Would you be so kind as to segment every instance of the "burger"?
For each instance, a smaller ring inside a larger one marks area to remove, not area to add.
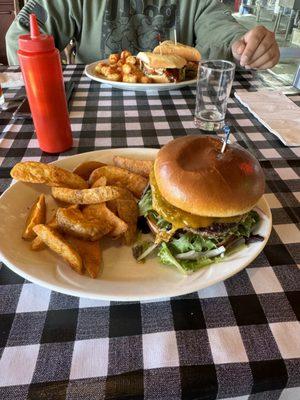
[[[177,55],[166,55],[156,54],[149,52],[141,52],[136,56],[140,63],[140,68],[147,77],[151,78],[153,82],[158,83],[174,83],[182,81],[185,79],[185,66],[187,62],[184,58]]]
[[[153,53],[157,54],[168,55],[177,55],[184,58],[187,62],[186,67],[186,77],[187,79],[191,78],[192,79],[196,77],[197,75],[199,61],[201,60],[201,55],[199,51],[195,48],[187,45],[182,44],[177,42],[176,45],[172,40],[168,40],[163,42],[158,46],[154,48]]]
[[[246,150],[235,144],[228,144],[224,153],[220,152],[223,144],[220,138],[205,135],[182,137],[171,141],[159,151],[150,176],[149,186],[145,191],[139,203],[140,215],[144,217],[154,235],[154,242],[146,242],[138,244],[134,250],[135,256],[140,262],[155,249],[158,249],[158,256],[163,264],[173,265],[184,273],[192,272],[210,263],[222,261],[227,255],[253,241],[264,240],[259,235],[255,235],[254,231],[260,219],[259,213],[253,209],[263,194],[265,186],[264,174],[257,160]]]

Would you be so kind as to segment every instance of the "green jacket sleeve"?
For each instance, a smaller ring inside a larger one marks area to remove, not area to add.
[[[243,36],[248,30],[241,25],[230,15],[230,11],[218,0],[207,0],[205,1],[199,1],[197,9],[195,14],[194,27],[196,39],[196,46],[202,54],[202,58],[217,59],[232,59],[231,46],[233,42]]]
[[[61,51],[66,47],[71,38],[79,36],[81,21],[82,6],[81,4],[82,0],[29,0],[19,13],[6,34],[6,45],[8,61],[10,65],[15,65],[19,64],[17,53],[18,47],[18,35],[29,33],[29,14],[32,13],[36,14],[41,32],[53,35],[54,37],[56,47]]]

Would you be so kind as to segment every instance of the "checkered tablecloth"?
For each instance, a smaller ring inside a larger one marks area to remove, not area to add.
[[[272,209],[273,228],[269,242],[262,253],[243,271],[224,282],[189,295],[156,301],[122,303],[90,300],[68,296],[50,291],[26,281],[2,265],[0,275],[0,399],[70,399],[154,399],[175,400],[179,399],[294,400],[300,399],[300,291],[299,210],[300,187],[299,174],[299,148],[286,148],[233,98],[229,102],[228,122],[234,132],[235,140],[248,149],[259,159],[266,175],[266,197]],[[70,66],[65,71],[65,78],[77,82],[70,108],[70,113],[75,142],[74,148],[60,157],[101,148],[135,146],[158,147],[175,137],[198,132],[193,123],[195,96],[194,88],[159,93],[123,92],[91,81],[83,76],[83,66]],[[31,159],[51,162],[58,157],[44,154],[39,150],[30,121],[12,121],[10,113],[1,112],[0,117],[0,191],[4,191],[10,184],[9,171],[16,162]],[[254,90],[262,84],[254,75],[239,72],[234,87]],[[6,91],[6,97],[14,97],[17,91]],[[294,95],[293,100],[298,103],[300,99]]]

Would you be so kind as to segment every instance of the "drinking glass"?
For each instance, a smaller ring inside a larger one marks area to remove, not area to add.
[[[196,105],[194,121],[196,126],[200,129],[208,131],[215,131],[224,127],[225,121],[225,116],[227,107],[227,103],[230,93],[234,77],[235,68],[235,64],[231,62],[222,60],[210,60],[200,62],[198,71]]]

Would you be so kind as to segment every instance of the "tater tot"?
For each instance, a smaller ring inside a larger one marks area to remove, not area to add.
[[[125,60],[120,59],[117,63],[117,66],[122,67],[124,64]]]
[[[100,72],[102,75],[106,76],[108,75],[110,70],[110,66],[106,65],[105,65],[101,67]]]
[[[121,75],[117,73],[111,73],[113,74],[108,74],[107,77],[108,80],[115,81],[121,81],[122,79]]]
[[[126,58],[126,63],[130,64],[135,65],[137,60],[135,56],[130,56]]]
[[[151,83],[152,83],[152,79],[144,75],[140,76],[138,81],[141,83],[146,83],[144,84]]]
[[[109,63],[112,64],[117,64],[118,60],[119,62],[120,56],[118,53],[114,53],[116,54],[111,54],[109,57]]]
[[[132,56],[132,53],[131,52],[127,50],[123,50],[121,53],[121,57],[120,55],[121,60],[125,60],[127,57]]]
[[[132,83],[137,83],[137,79],[138,80],[136,75],[132,74],[124,74],[123,77],[123,82]]]
[[[132,71],[132,66],[129,64],[125,63],[122,67],[122,72],[125,74],[130,74]]]
[[[101,68],[106,65],[104,62],[100,62],[96,65],[95,70],[96,72],[101,74]]]

